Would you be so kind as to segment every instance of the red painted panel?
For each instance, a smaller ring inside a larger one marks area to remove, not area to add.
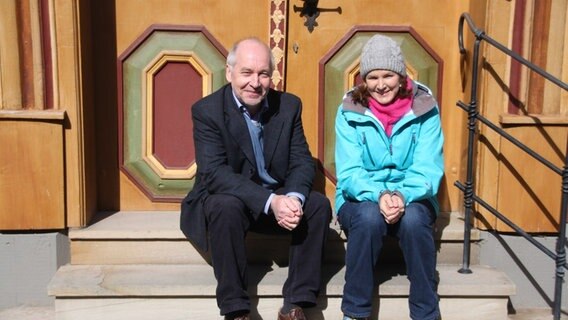
[[[202,77],[188,62],[168,62],[154,75],[153,110],[154,127],[153,136],[153,144],[154,155],[166,169],[186,169],[194,162],[195,156],[193,142],[193,129],[190,110],[192,104],[203,96]]]

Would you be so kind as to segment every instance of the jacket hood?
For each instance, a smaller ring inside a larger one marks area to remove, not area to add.
[[[437,103],[433,96],[431,95],[431,91],[425,86],[418,82],[412,80],[413,86],[413,98],[414,100],[411,109],[413,111],[414,115],[418,117],[437,107]],[[368,108],[354,101],[352,97],[352,89],[344,97],[342,102],[343,110],[348,111],[364,114]]]

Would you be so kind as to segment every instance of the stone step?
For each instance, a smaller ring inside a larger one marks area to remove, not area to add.
[[[100,213],[95,222],[86,228],[70,229],[69,234],[71,245],[71,264],[197,264],[210,262],[210,257],[196,250],[185,238],[179,228],[179,212],[169,211],[156,212],[132,211],[124,211],[113,213]],[[463,243],[463,220],[458,213],[441,213],[436,223],[436,236],[438,248],[438,262],[442,264],[461,264]],[[274,236],[251,233],[246,237],[250,263],[270,264],[274,262],[280,264],[287,264],[289,236]],[[326,263],[343,263],[345,248],[345,235],[333,221],[330,225],[330,235],[325,254]],[[388,237],[381,260],[386,262],[399,263],[403,261],[402,256],[394,239]],[[471,264],[478,264],[478,252],[479,230],[472,230]]]
[[[215,300],[215,281],[211,267],[203,264],[187,265],[165,264],[149,265],[67,265],[60,268],[48,286],[48,294],[55,297],[56,320],[78,319],[87,320],[142,319],[221,319]],[[516,287],[503,272],[484,266],[472,266],[472,274],[459,274],[457,265],[438,265],[440,305],[444,320],[507,319],[507,304],[509,296],[515,294]],[[281,304],[281,288],[287,273],[287,267],[260,265],[250,265],[249,290],[253,307],[252,319],[274,319]],[[407,278],[396,269],[383,269],[376,296],[374,317],[383,320],[409,319],[407,302],[409,286]],[[340,307],[344,273],[342,265],[326,265],[323,278],[324,284],[318,306],[307,310],[308,319],[341,319]]]

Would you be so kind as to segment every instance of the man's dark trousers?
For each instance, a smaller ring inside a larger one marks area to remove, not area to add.
[[[245,237],[248,231],[264,233],[291,234],[289,269],[288,277],[283,286],[282,294],[287,302],[292,303],[315,304],[321,284],[321,272],[323,252],[328,233],[331,216],[329,201],[325,196],[320,193],[312,191],[304,204],[304,214],[299,225],[293,231],[288,231],[280,227],[272,213],[268,214],[261,213],[255,221],[253,215],[243,202],[234,196],[223,194],[210,195],[205,199],[203,207],[207,221],[210,247],[214,272],[218,283],[216,293],[218,306],[222,315],[239,310],[250,310],[250,303],[248,293],[247,258],[245,244]]]

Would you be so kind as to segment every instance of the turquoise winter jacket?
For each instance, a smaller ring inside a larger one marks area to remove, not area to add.
[[[337,184],[335,202],[336,213],[346,201],[369,201],[378,202],[379,195],[385,190],[398,191],[403,195],[405,204],[427,198],[438,213],[439,209],[437,194],[444,171],[443,148],[443,136],[438,105],[426,86],[414,81],[413,86],[414,101],[410,111],[395,124],[390,139],[386,134],[383,126],[369,109],[352,101],[351,94],[347,93],[337,112],[335,127],[336,135],[335,155]]]

